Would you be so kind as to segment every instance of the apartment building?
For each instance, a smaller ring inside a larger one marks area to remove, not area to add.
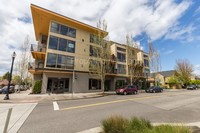
[[[31,50],[32,55],[34,59],[35,59],[33,63],[30,63],[29,70],[33,77],[33,81],[42,80],[42,93],[68,93],[75,92],[73,93],[84,92],[91,92],[102,91],[100,80],[96,77],[90,72],[90,66],[91,60],[95,56],[93,51],[93,47],[98,47],[98,44],[96,44],[96,35],[98,34],[103,38],[107,36],[108,32],[102,30],[67,17],[48,10],[35,5],[31,5],[32,16],[33,20],[33,24],[35,32],[35,37],[38,42],[38,45],[32,45]],[[107,46],[110,50],[110,52],[113,56],[115,61],[114,65],[106,75],[105,86],[105,90],[112,90],[125,84],[128,80],[130,76],[129,67],[130,59],[135,62],[139,62],[145,66],[141,68],[144,74],[140,75],[140,79],[145,79],[145,73],[149,73],[149,65],[148,54],[143,52],[143,51],[135,48],[131,48],[133,52],[133,57],[128,56],[128,51],[129,47],[125,45],[116,43],[111,41],[107,41]]]

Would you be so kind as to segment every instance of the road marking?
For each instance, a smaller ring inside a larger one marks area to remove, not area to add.
[[[144,97],[134,98],[128,99],[118,100],[106,102],[102,102],[91,104],[82,105],[78,106],[74,106],[66,108],[60,109],[61,110],[69,110],[83,108],[95,106],[104,105],[108,104],[117,103],[129,101],[140,100],[148,99],[153,98],[160,97],[162,96],[147,96],[149,97]]]
[[[59,110],[59,107],[56,101],[54,101],[53,104],[54,110]]]

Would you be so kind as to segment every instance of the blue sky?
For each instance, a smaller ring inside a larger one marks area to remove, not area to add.
[[[126,43],[126,35],[128,34],[133,36],[135,41],[148,53],[148,44],[147,37],[151,38],[154,46],[160,53],[162,70],[169,70],[174,69],[175,63],[177,59],[188,59],[194,66],[195,74],[200,74],[200,24],[200,0],[124,0],[58,0],[28,0],[21,2],[14,0],[10,0],[8,5],[6,0],[1,0],[0,3],[0,43],[2,50],[0,53],[0,75],[2,75],[8,71],[9,71],[11,62],[11,55],[14,50],[17,53],[16,62],[20,60],[21,51],[20,50],[26,36],[29,36],[31,44],[37,44],[35,39],[30,6],[31,3],[72,18],[93,26],[95,26],[99,19],[107,21],[110,40],[122,43]]]

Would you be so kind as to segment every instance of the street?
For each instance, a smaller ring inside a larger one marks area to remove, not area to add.
[[[46,132],[50,133],[59,132],[73,133],[78,132],[92,128],[96,127],[101,126],[101,121],[106,118],[113,115],[121,115],[129,118],[134,116],[146,118],[147,119],[154,123],[192,123],[200,121],[200,90],[183,90],[179,91],[165,91],[162,93],[142,93],[135,95],[111,95],[103,97],[86,99],[59,101],[52,103],[52,101],[43,101],[39,102],[20,129],[18,133],[35,133]]]

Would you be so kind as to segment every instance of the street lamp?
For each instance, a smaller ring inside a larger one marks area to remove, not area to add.
[[[13,52],[12,57],[12,63],[10,73],[8,85],[6,93],[6,97],[5,95],[4,100],[9,100],[9,95],[10,85],[12,78],[12,72],[13,68],[14,60],[16,56],[16,54],[17,53]]]

